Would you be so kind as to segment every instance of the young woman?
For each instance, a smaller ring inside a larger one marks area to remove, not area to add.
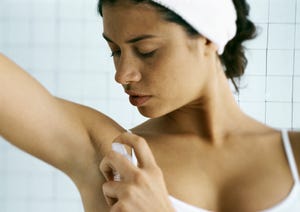
[[[246,64],[242,42],[255,37],[255,26],[247,18],[249,10],[247,3],[243,0],[191,0],[187,1],[161,0],[101,0],[99,4],[99,11],[103,18],[104,30],[103,35],[111,48],[116,70],[115,78],[117,82],[124,86],[124,90],[129,96],[130,101],[142,114],[151,119],[132,129],[130,133],[108,117],[92,109],[51,96],[45,89],[5,56],[0,56],[0,134],[13,144],[65,172],[78,186],[86,212],[113,211],[235,211],[300,211],[300,185],[299,181],[300,159],[300,132],[287,132],[274,129],[252,119],[242,112],[234,99],[228,83],[228,78],[234,82],[234,78],[243,75]],[[111,150],[112,142],[118,142],[128,145],[127,152],[133,147],[138,163],[137,167],[121,155]],[[121,181],[113,181],[113,170],[120,173]]]

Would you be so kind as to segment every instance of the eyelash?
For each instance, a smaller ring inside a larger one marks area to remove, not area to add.
[[[141,54],[143,53],[138,53],[144,58],[149,58],[153,56],[156,52],[156,50],[146,53]]]
[[[156,50],[146,53],[140,53],[138,52],[139,55],[144,58],[148,58],[153,56],[155,54]],[[111,57],[120,56],[121,55],[121,51],[119,50],[111,52]]]

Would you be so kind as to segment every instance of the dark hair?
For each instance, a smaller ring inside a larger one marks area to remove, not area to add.
[[[223,54],[219,56],[221,62],[225,69],[225,73],[227,78],[231,80],[237,92],[239,92],[239,89],[235,80],[235,79],[239,79],[243,75],[248,62],[248,61],[245,55],[245,48],[242,44],[244,41],[253,39],[257,36],[256,27],[252,21],[248,19],[250,7],[246,0],[232,0],[236,9],[237,13],[237,32],[234,38],[227,43],[224,50]],[[172,11],[150,0],[129,0],[135,3],[147,3],[155,7],[158,11],[162,13],[165,20],[176,23],[182,26],[190,36],[196,36],[200,34],[183,19]],[[102,4],[108,4],[113,5],[119,0],[99,0],[98,5],[98,12],[102,17]]]

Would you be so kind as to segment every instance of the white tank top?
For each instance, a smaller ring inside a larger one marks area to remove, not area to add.
[[[268,209],[263,210],[263,212],[300,212],[300,180],[295,160],[289,139],[288,135],[288,131],[282,130],[282,138],[286,155],[291,171],[294,180],[294,184],[290,192],[286,198],[282,201],[274,206]],[[177,212],[209,212],[209,210],[202,209],[182,201],[170,195],[169,194],[169,198],[173,206]],[[136,155],[135,154],[133,150],[132,152],[132,160],[137,161]]]

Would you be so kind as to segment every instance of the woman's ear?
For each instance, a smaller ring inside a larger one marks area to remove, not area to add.
[[[215,55],[218,49],[217,45],[208,39],[204,38],[206,40],[205,45],[205,49],[204,47],[205,51],[205,55],[209,55],[213,54]]]
[[[196,50],[198,52],[203,52],[203,55],[207,56],[209,55],[216,54],[218,49],[217,45],[205,37],[201,35],[196,38],[191,39],[190,48],[191,49]]]
[[[202,37],[204,36],[199,35],[192,37],[188,37],[188,47],[190,51],[195,53],[198,54],[201,52],[202,53],[206,47],[205,48],[206,42],[206,38]]]

